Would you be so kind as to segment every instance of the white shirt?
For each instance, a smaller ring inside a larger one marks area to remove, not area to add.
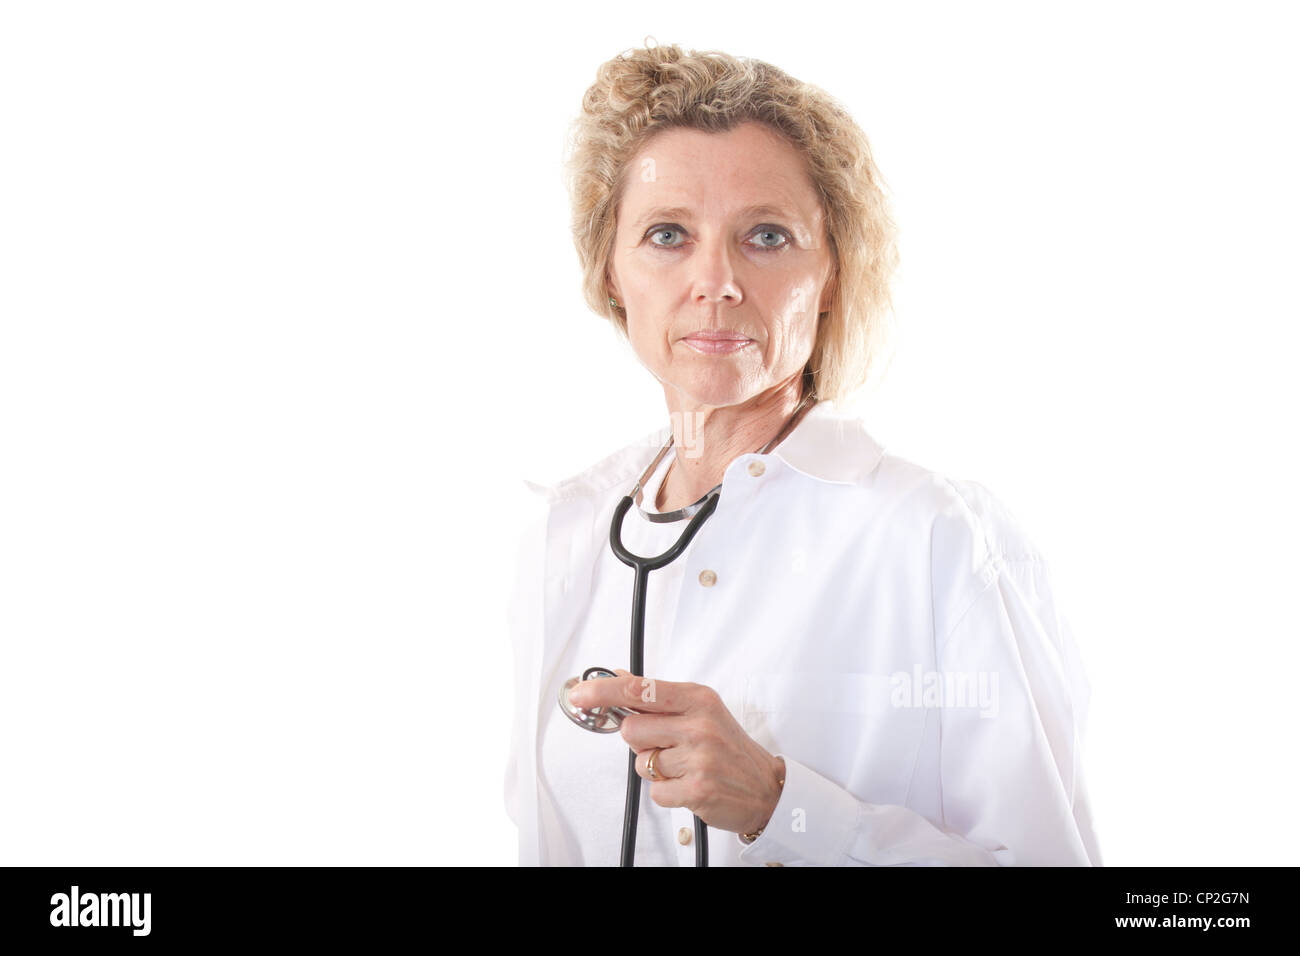
[[[750,737],[786,762],[782,798],[762,835],[747,847],[736,835],[710,828],[710,865],[1100,865],[1079,758],[1088,697],[1088,685],[1069,629],[1054,608],[1047,564],[999,501],[975,482],[953,481],[883,451],[859,420],[822,401],[770,455],[742,454],[724,472],[719,504],[681,557],[649,577],[645,672],[651,678],[711,685]],[[505,802],[519,829],[521,865],[617,864],[627,750],[619,735],[587,734],[564,719],[556,704],[563,681],[589,666],[627,667],[632,572],[609,551],[612,513],[669,435],[665,427],[553,487],[527,484],[542,496],[542,512],[523,540],[510,619],[515,652],[516,710]],[[643,788],[637,862],[693,864],[694,847],[677,843],[677,832],[691,827],[690,810],[658,808]],[[640,554],[657,553],[676,539],[682,524],[652,524],[632,510],[624,520],[625,543]]]

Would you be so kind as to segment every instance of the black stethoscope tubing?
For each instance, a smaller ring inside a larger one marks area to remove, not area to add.
[[[708,492],[701,507],[694,515],[676,543],[657,556],[647,558],[633,554],[624,547],[621,540],[621,530],[624,517],[634,502],[632,495],[625,496],[615,510],[610,531],[610,545],[615,557],[635,570],[630,642],[630,670],[633,675],[643,675],[643,659],[647,588],[650,571],[662,568],[679,557],[719,503],[720,485]],[[629,756],[620,867],[633,867],[642,780],[636,770],[637,753],[629,750]],[[695,866],[708,867],[707,825],[694,814]]]

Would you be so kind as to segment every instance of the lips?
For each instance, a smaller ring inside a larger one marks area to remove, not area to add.
[[[719,354],[737,351],[751,344],[753,340],[739,333],[723,330],[700,330],[683,337],[682,341],[694,349],[704,354]]]

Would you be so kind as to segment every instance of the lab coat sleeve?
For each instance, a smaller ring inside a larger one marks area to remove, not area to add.
[[[535,604],[543,570],[542,563],[546,529],[546,515],[533,513],[525,522],[517,542],[513,587],[506,610],[507,625],[511,640],[514,672],[514,689],[510,733],[509,753],[504,776],[504,801],[507,814],[516,826],[520,826],[519,808],[521,780],[532,772],[523,762],[522,741],[525,735],[525,707],[533,698],[529,684],[531,672],[529,663],[540,637],[536,630]]]
[[[939,708],[942,819],[932,820],[907,807],[865,803],[834,781],[826,779],[785,754],[786,780],[781,798],[765,831],[739,855],[743,864],[764,865],[1097,865],[1101,863],[1079,765],[1079,752],[1088,688],[1070,635],[1053,608],[1046,567],[1036,555],[1007,560],[1000,555],[989,559],[981,571],[982,588],[960,610],[938,653],[939,673],[985,674],[994,690],[990,706],[944,706]]]

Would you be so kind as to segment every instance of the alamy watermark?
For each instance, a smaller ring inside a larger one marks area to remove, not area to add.
[[[134,936],[149,936],[151,927],[151,893],[81,893],[78,885],[73,885],[69,893],[56,893],[51,898],[50,924],[56,927],[131,927]]]
[[[703,453],[703,443],[701,434],[705,413],[700,411],[689,411],[681,412],[670,412],[670,431],[673,437],[673,443],[680,457],[691,459],[700,457]],[[661,430],[648,435],[645,442],[660,448],[663,440]]]
[[[891,706],[909,708],[965,708],[978,709],[981,718],[996,717],[998,712],[998,673],[992,672],[923,671],[918,664],[911,672],[897,671],[890,675]]]

